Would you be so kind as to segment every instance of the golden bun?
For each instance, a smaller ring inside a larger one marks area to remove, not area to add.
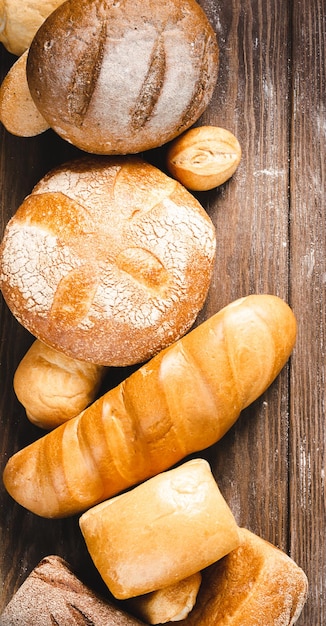
[[[30,93],[26,76],[26,71],[27,51],[20,56],[12,66],[2,82],[0,89],[0,121],[11,134],[23,137],[29,137],[37,135],[46,131],[49,127],[47,123],[35,105]]]
[[[135,615],[149,624],[160,624],[172,621],[175,622],[186,618],[193,608],[196,602],[198,592],[202,581],[202,577],[200,572],[196,572],[190,576],[176,583],[149,593],[144,595],[138,596],[124,602],[126,609],[131,611]]]
[[[105,368],[94,364],[73,359],[51,348],[38,340],[35,340],[20,362],[15,372],[13,383],[16,396],[25,409],[27,418],[38,427],[49,430],[56,427],[77,415],[95,400],[98,391],[104,375]]]

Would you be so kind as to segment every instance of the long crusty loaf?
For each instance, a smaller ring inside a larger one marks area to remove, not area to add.
[[[4,471],[4,483],[9,493],[23,506],[39,515],[47,517],[62,517],[80,512],[170,467],[191,453],[202,450],[219,440],[237,419],[241,411],[261,395],[276,377],[288,359],[294,345],[296,334],[296,321],[292,310],[282,299],[272,295],[252,295],[233,302],[144,365],[116,387],[105,394],[79,415],[15,454],[8,462]]]
[[[306,574],[288,555],[278,548],[245,528],[239,528],[240,545],[226,556],[202,572],[202,582],[194,609],[185,620],[179,621],[179,626],[292,626],[298,620],[307,598],[308,584]]]

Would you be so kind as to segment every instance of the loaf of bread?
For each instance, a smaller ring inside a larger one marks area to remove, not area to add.
[[[191,327],[204,303],[209,288],[215,259],[216,237],[213,223],[198,201],[179,183],[138,157],[85,157],[56,167],[39,182],[8,223],[0,249],[0,285],[7,304],[20,323],[34,336],[47,345],[73,358],[105,366],[126,366],[145,361],[183,335]]]
[[[39,29],[30,46],[27,67],[27,78],[31,94],[38,109],[49,124],[60,136],[81,149],[90,153],[105,154],[137,153],[157,147],[172,139],[194,123],[205,110],[211,98],[217,80],[218,48],[215,33],[204,12],[195,0],[166,0],[162,2],[147,0],[125,0],[121,2],[108,2],[104,0],[68,0],[49,16]]]
[[[24,137],[34,136],[46,131],[50,127],[38,110],[31,96],[28,85],[26,75],[26,70],[27,50],[17,60],[13,65],[4,79],[0,88],[0,121],[11,134]]]
[[[297,622],[307,598],[308,582],[305,573],[293,560],[282,551],[263,539],[246,529],[240,528],[239,532],[241,543],[235,550],[202,572],[202,582],[194,609],[185,620],[179,621],[179,626],[291,626]]]
[[[28,419],[37,426],[46,429],[54,428],[79,414],[96,399],[105,371],[103,367],[73,359],[47,346],[39,340],[35,340],[19,364],[15,372],[13,383],[16,396],[25,409]]]
[[[18,56],[24,53],[28,48],[34,36],[38,29],[51,12],[55,10],[64,0],[23,0],[0,0],[0,40],[9,52]]]
[[[195,605],[202,579],[201,572],[196,573],[178,582],[158,590],[139,596],[124,601],[124,604],[130,612],[149,624],[157,625],[172,621],[177,622],[186,618]]]
[[[230,304],[142,366],[121,383],[97,400],[79,416],[67,422],[13,455],[7,463],[3,476],[5,486],[15,500],[38,515],[48,517],[62,517],[80,512],[170,467],[191,453],[202,450],[219,440],[239,417],[240,412],[263,393],[276,377],[288,359],[294,345],[296,334],[296,319],[290,307],[278,296],[261,294],[242,298]]]
[[[57,556],[52,555],[45,558],[37,565],[17,591],[5,609],[0,617],[0,626],[71,626],[75,625],[102,626],[141,626],[143,623],[97,595],[79,579],[65,560]]]
[[[126,492],[99,504],[85,512],[78,521],[89,552],[95,565],[112,594],[118,599],[126,599],[167,587],[199,571],[221,558],[239,545],[238,527],[231,511],[220,492],[207,461],[199,458],[191,460],[171,470],[163,472]]]

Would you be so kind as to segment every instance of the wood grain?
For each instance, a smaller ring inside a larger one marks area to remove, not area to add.
[[[216,265],[209,295],[197,324],[234,299],[249,293],[275,293],[288,301],[297,315],[299,334],[293,357],[269,390],[242,414],[238,422],[222,440],[203,454],[211,463],[218,483],[238,522],[286,551],[307,572],[311,592],[297,626],[322,626],[326,623],[325,458],[325,359],[326,300],[325,145],[326,135],[325,0],[301,0],[293,4],[290,0],[201,0],[201,4],[216,30],[220,47],[220,62],[218,82],[213,99],[199,123],[219,125],[229,129],[238,137],[243,149],[242,161],[234,177],[217,190],[196,194],[216,225],[218,239]],[[75,519],[51,521],[39,519],[15,505],[1,487],[0,498],[0,610],[43,555],[55,553],[85,572],[86,581],[103,590],[101,581],[89,562]],[[40,177],[55,164],[78,153],[49,131],[40,137],[27,140],[13,137],[0,127],[0,173],[1,235],[9,218]],[[11,453],[40,434],[26,419],[12,389],[13,373],[32,338],[17,324],[1,300],[0,306],[1,336],[0,351],[1,469]],[[144,156],[164,169],[165,147]],[[2,78],[14,60],[2,47],[0,61]],[[111,371],[105,383],[112,387],[127,371]]]
[[[325,540],[326,515],[325,504],[325,415],[326,359],[325,355],[326,311],[326,220],[325,209],[326,187],[325,151],[326,129],[326,79],[325,56],[326,47],[325,2],[307,0],[294,7],[293,19],[292,110],[290,140],[291,188],[290,225],[291,258],[290,277],[292,305],[300,322],[298,338],[291,373],[290,471],[289,484],[290,516],[289,532],[291,554],[301,562],[311,582],[309,602],[302,616],[302,624],[326,624],[325,583],[326,545]]]

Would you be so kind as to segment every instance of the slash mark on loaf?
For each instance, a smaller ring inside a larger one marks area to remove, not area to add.
[[[82,56],[78,64],[72,81],[68,104],[68,111],[71,118],[77,126],[82,126],[84,118],[87,112],[89,106],[96,86],[102,63],[104,51],[104,46],[106,39],[106,21],[103,21],[99,31],[92,38],[85,52]]]
[[[137,130],[143,127],[148,119],[152,116],[164,83],[164,78],[166,67],[166,57],[165,53],[163,35],[161,34],[157,39],[156,44],[153,49],[147,74],[141,87],[131,118],[132,129]]]

